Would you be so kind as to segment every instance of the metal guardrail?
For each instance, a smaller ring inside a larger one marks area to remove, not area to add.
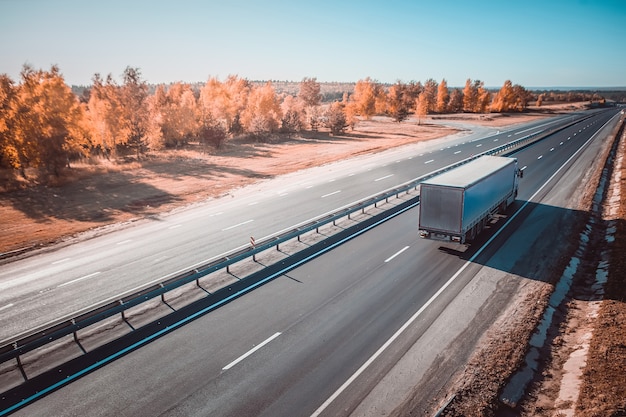
[[[221,269],[227,269],[231,265],[314,230],[345,217],[349,218],[352,213],[374,206],[378,203],[416,188],[423,181],[464,164],[483,155],[509,154],[514,150],[520,150],[558,131],[566,128],[587,118],[583,117],[560,127],[535,133],[462,160],[350,205],[346,206],[302,224],[297,225],[276,235],[268,237],[256,242],[254,247],[242,247],[197,267],[157,283],[153,283],[129,293],[123,293],[115,297],[33,329],[0,342],[0,363],[16,358],[19,366],[19,357],[25,354],[68,335],[73,335],[76,341],[78,331],[115,315],[122,314],[129,309],[194,281],[199,284],[199,279]]]

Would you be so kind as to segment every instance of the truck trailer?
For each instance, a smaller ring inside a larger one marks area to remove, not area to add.
[[[494,214],[505,211],[516,199],[518,191],[518,183],[523,171],[519,170],[516,158],[485,155],[465,164],[420,183],[419,223],[419,235],[423,238],[462,243],[471,242],[483,229]]]

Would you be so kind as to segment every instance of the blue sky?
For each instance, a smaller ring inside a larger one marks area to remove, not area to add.
[[[445,78],[450,86],[463,86],[467,78],[483,80],[486,86],[500,87],[506,79],[526,87],[591,87],[626,86],[626,0],[507,0],[493,1],[305,0],[208,0],[135,1],[131,0],[0,0],[0,71],[17,81],[24,62],[43,70],[57,64],[68,84],[90,84],[94,73],[111,74],[118,80],[126,66],[139,67],[146,82],[157,83],[206,81],[210,75],[223,79],[232,73],[252,80],[300,80],[304,77],[315,77],[320,81],[355,81],[368,77],[382,82],[440,80]]]

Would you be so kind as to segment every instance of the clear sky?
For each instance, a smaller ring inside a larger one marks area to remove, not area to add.
[[[0,70],[17,82],[23,64],[28,63],[37,69],[49,69],[52,64],[58,65],[68,84],[89,85],[94,73],[111,74],[119,81],[126,66],[139,67],[144,78],[148,83],[203,82],[213,75],[222,80],[231,74],[252,80],[283,80],[300,81],[304,77],[315,77],[320,81],[355,81],[369,77],[382,82],[440,80],[445,78],[451,87],[463,86],[468,78],[482,80],[488,87],[500,87],[506,79],[526,87],[591,87],[626,86],[626,0],[499,0],[487,1],[453,0],[406,1],[392,0],[167,0],[0,0]]]

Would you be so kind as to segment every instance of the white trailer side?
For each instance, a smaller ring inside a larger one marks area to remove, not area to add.
[[[503,210],[515,200],[517,194],[518,176],[519,172],[516,158],[489,156],[483,156],[466,164],[425,181],[421,184],[419,228],[420,236],[433,239],[457,241],[463,243],[478,234],[489,217],[499,210]]]

